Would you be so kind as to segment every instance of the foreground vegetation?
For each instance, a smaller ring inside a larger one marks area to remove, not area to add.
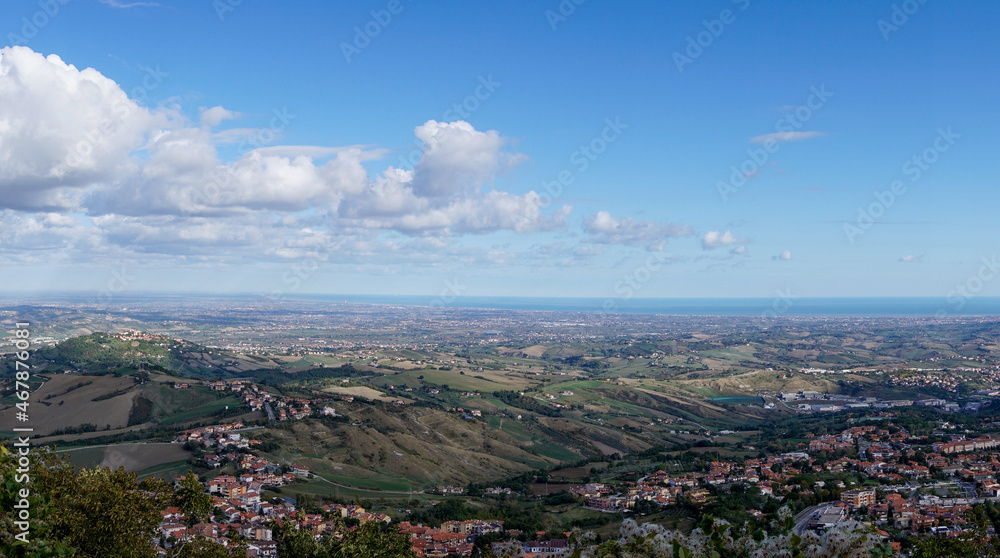
[[[104,468],[77,469],[48,452],[35,453],[31,467],[33,481],[29,487],[30,529],[26,544],[14,537],[22,531],[15,525],[14,506],[22,500],[21,486],[13,481],[18,464],[11,454],[0,458],[0,555],[6,558],[84,557],[89,558],[152,558],[158,555],[153,541],[160,540],[161,511],[175,505],[187,515],[190,526],[212,515],[212,500],[196,477],[189,475],[173,486],[155,477],[139,481],[135,473]],[[343,527],[337,536],[316,542],[310,534],[298,531],[288,522],[273,525],[281,558],[405,558],[412,555],[407,537],[399,535],[392,528],[371,524],[356,528]],[[229,548],[199,536],[188,542],[176,545],[167,554],[168,558],[241,558],[246,556],[246,547],[235,537]]]

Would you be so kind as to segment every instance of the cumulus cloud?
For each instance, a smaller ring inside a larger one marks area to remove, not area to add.
[[[57,213],[38,213],[32,214],[7,210],[0,210],[0,261],[8,262],[53,264],[61,260],[67,260],[84,254],[83,258],[89,259],[101,243],[100,232],[93,228],[81,227],[73,216]]]
[[[96,184],[113,182],[134,169],[136,163],[128,155],[146,141],[147,136],[168,123],[170,116],[167,112],[154,113],[129,98],[116,83],[90,68],[80,70],[64,62],[56,55],[44,56],[24,47],[7,47],[0,50],[0,146],[0,207],[28,210],[70,210],[79,203],[83,188]]]
[[[824,132],[814,131],[791,131],[789,132],[778,132],[761,135],[751,138],[750,142],[761,144],[772,141],[777,142],[786,142],[799,141],[824,135]]]
[[[25,47],[0,48],[0,184],[0,211],[8,215],[0,233],[10,246],[45,245],[68,239],[141,252],[171,254],[211,253],[210,246],[231,247],[283,259],[312,249],[301,240],[323,238],[323,244],[361,254],[377,234],[393,231],[414,239],[509,231],[523,233],[564,228],[572,207],[549,207],[537,192],[515,194],[495,189],[494,180],[526,158],[510,149],[510,141],[495,130],[479,131],[467,122],[426,122],[413,130],[423,149],[412,171],[389,167],[375,174],[366,166],[385,157],[389,150],[370,146],[292,146],[275,144],[292,115],[276,114],[269,128],[230,128],[225,124],[244,115],[219,105],[200,109],[194,122],[184,117],[179,107],[147,107],[130,98],[116,83],[91,68],[80,70],[54,55],[46,57]],[[623,219],[623,238],[642,235],[643,225]],[[240,154],[233,160],[222,160],[217,145],[236,145]],[[15,219],[23,229],[16,233],[9,226],[20,213],[36,213]],[[403,245],[381,242],[379,250]],[[304,213],[312,222],[299,222]]]
[[[241,114],[228,110],[221,106],[217,106],[209,108],[200,108],[200,121],[202,126],[212,128],[227,120],[239,118]]]
[[[898,262],[915,263],[920,263],[923,259],[923,255],[904,255],[899,258]]]
[[[729,229],[724,232],[716,231],[710,231],[705,234],[702,239],[702,247],[707,250],[737,244],[743,244],[747,243],[747,239],[738,238],[733,235]]]
[[[447,123],[431,120],[415,129],[415,135],[422,145],[422,155],[414,169],[413,188],[418,195],[426,197],[449,197],[469,192],[490,181],[500,172],[523,161],[523,156],[509,153],[503,150],[507,140],[494,131],[478,132],[468,122],[460,121]]]
[[[792,255],[789,250],[785,250],[776,255],[772,256],[772,260],[777,260],[786,261],[792,259]]]
[[[635,246],[643,246],[650,250],[660,250],[665,242],[672,238],[691,235],[692,231],[689,226],[649,221],[644,221],[627,218],[616,219],[608,211],[601,211],[583,222],[583,228],[590,242],[601,244],[613,244]]]

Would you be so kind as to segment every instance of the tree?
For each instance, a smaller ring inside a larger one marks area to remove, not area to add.
[[[135,473],[128,472],[123,468],[113,471],[109,469],[82,469],[78,471],[64,462],[59,462],[50,467],[39,467],[34,470],[36,489],[49,500],[53,536],[78,549],[77,555],[96,558],[151,558],[156,555],[154,546],[149,543],[158,534],[161,518],[160,512],[169,502],[167,484],[157,479],[138,483]]]
[[[201,535],[197,535],[192,541],[181,544],[174,548],[172,553],[168,555],[171,558],[242,558],[246,556],[247,549],[245,544],[241,544],[232,549],[228,549],[222,545]]]
[[[328,536],[322,540],[315,539],[311,533],[297,529],[296,526],[287,521],[274,527],[274,538],[278,545],[279,554],[284,558],[415,558],[409,537],[399,533],[397,529],[377,522],[371,522],[353,529],[347,529],[342,522],[336,530],[343,535],[341,540]]]
[[[209,517],[213,506],[213,501],[210,495],[205,492],[205,488],[193,472],[189,473],[179,481],[179,486],[174,497],[174,503],[188,518],[188,525],[194,525]]]
[[[22,530],[15,526],[15,515],[6,510],[15,510],[14,506],[20,502],[19,485],[11,480],[15,478],[17,463],[12,455],[2,455],[0,459],[0,494],[0,509],[5,510],[0,515],[0,556],[15,558],[29,557],[34,558],[66,557],[76,555],[76,549],[60,538],[53,532],[56,525],[52,517],[52,511],[57,502],[53,502],[49,496],[37,490],[31,490],[27,499],[31,512],[30,536],[26,545],[14,538]],[[35,450],[32,468],[36,470],[54,463],[57,459],[51,453]]]
[[[411,543],[408,536],[400,534],[397,529],[377,522],[370,522],[352,531],[346,532],[343,539],[335,542],[329,558],[415,558]]]

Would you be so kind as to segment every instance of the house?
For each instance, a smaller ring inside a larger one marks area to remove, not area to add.
[[[853,508],[869,506],[875,503],[876,499],[876,493],[874,489],[855,489],[844,491],[841,495],[842,500]]]
[[[565,556],[569,556],[569,552],[568,541],[564,539],[555,539],[557,540],[539,541],[532,541],[524,543],[524,552],[529,555],[548,558],[553,558]]]

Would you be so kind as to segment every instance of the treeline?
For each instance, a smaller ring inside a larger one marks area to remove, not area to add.
[[[539,414],[552,417],[561,416],[561,413],[559,409],[546,405],[530,397],[524,396],[518,392],[504,390],[506,391],[497,391],[493,392],[493,396],[508,405]]]
[[[70,435],[94,432],[98,430],[96,425],[91,423],[83,423],[77,426],[69,426],[52,431],[49,435],[51,436],[64,435]]]
[[[514,529],[534,533],[544,522],[544,504],[540,503],[528,509],[503,502],[482,507],[474,507],[467,505],[465,499],[447,499],[432,507],[415,510],[408,519],[413,523],[419,523],[438,528],[444,521],[463,521],[475,519],[490,520],[503,520],[505,529]]]
[[[253,379],[256,383],[277,387],[292,382],[304,382],[332,378],[345,378],[371,375],[368,373],[357,369],[353,366],[348,364],[335,368],[318,368],[292,373],[286,372],[280,369],[257,369],[242,373],[240,377]]]
[[[610,368],[610,365],[600,360],[587,359],[583,356],[571,356],[573,357],[568,357],[562,360],[562,364],[573,367],[577,367],[592,371],[596,371]]]
[[[143,396],[139,396],[133,403],[128,420],[128,426],[131,426],[141,424],[147,421],[152,415],[154,405],[153,401]]]

